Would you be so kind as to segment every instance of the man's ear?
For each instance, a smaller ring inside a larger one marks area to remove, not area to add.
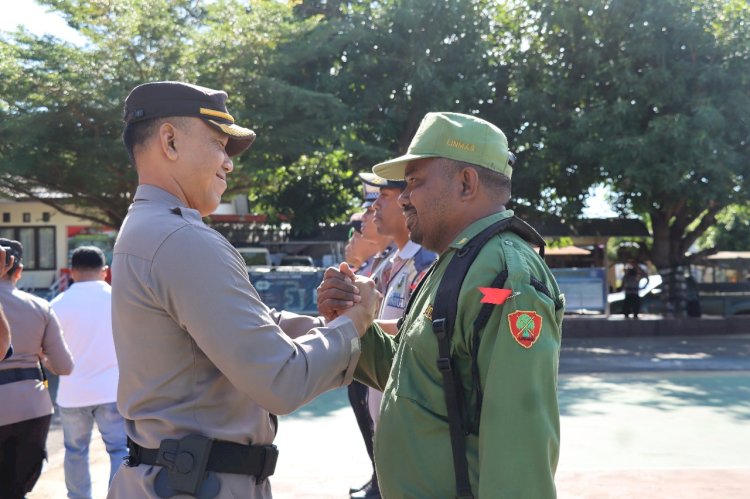
[[[178,156],[178,152],[175,143],[177,132],[176,126],[169,122],[164,122],[159,126],[158,133],[158,137],[159,145],[164,155],[171,160],[176,160]]]
[[[467,200],[472,199],[477,196],[479,188],[479,175],[475,168],[466,167],[461,169],[459,176],[461,187],[461,195],[462,199]]]
[[[16,269],[11,277],[13,283],[15,284],[21,278],[23,270],[23,264],[19,264],[17,269]]]

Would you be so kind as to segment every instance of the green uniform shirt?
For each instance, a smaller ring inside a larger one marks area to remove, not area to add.
[[[470,434],[466,440],[470,480],[475,497],[542,499],[555,497],[554,475],[559,455],[559,417],[556,388],[563,312],[559,288],[547,266],[531,246],[513,232],[504,232],[492,238],[482,249],[469,270],[461,289],[451,348],[465,395],[471,391],[471,349],[473,333],[472,323],[481,308],[479,287],[488,287],[503,269],[508,268],[509,276],[504,287],[515,293],[501,305],[497,305],[481,335],[478,356],[479,375],[483,394],[479,435]],[[482,230],[514,213],[507,210],[481,219],[464,230],[438,259],[437,266],[422,287],[397,336],[392,338],[374,325],[362,339],[362,353],[354,376],[365,383],[384,390],[379,425],[375,437],[375,459],[382,493],[384,498],[447,498],[455,496],[455,483],[448,422],[441,374],[437,367],[438,347],[431,325],[432,308],[439,284],[454,253]],[[554,300],[530,285],[532,276],[544,285]],[[474,404],[464,403],[473,418],[475,411]]]

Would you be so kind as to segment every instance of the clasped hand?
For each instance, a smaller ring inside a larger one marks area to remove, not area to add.
[[[330,267],[325,271],[323,281],[317,289],[317,304],[319,313],[328,321],[343,315],[351,319],[354,323],[360,336],[364,335],[365,330],[375,319],[382,295],[375,288],[374,281],[369,278],[355,275],[346,263],[342,263],[338,268]]]

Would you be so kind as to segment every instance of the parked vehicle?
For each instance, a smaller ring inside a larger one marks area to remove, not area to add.
[[[688,315],[710,315],[725,316],[750,314],[750,282],[744,283],[696,283],[696,288],[699,307],[698,313]],[[643,288],[638,292],[641,297],[641,313],[656,314],[663,312],[663,305],[661,297],[662,287],[662,277],[657,274],[649,276],[647,285],[642,281]],[[624,292],[620,291],[607,295],[611,314],[623,314]]]
[[[286,255],[282,257],[279,266],[293,266],[314,267],[315,265],[312,257],[305,255]]]
[[[253,247],[241,247],[236,249],[245,261],[248,270],[258,267],[270,267],[272,264],[270,253],[267,248]]]
[[[306,315],[317,315],[317,288],[323,279],[324,269],[312,267],[285,267],[279,266],[277,267],[257,267],[249,271],[249,279],[266,305],[277,310],[282,310],[294,312]]]

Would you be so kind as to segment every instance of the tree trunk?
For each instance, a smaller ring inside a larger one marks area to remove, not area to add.
[[[651,254],[651,259],[662,278],[662,297],[663,314],[670,316],[682,317],[685,313],[685,295],[686,291],[685,280],[685,256],[681,254],[682,236],[672,231],[667,215],[662,211],[651,212],[653,239]]]

